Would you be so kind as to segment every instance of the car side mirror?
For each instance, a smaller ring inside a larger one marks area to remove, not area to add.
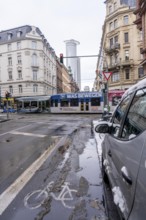
[[[95,131],[98,133],[109,133],[109,128],[110,128],[108,124],[100,124],[95,127]]]

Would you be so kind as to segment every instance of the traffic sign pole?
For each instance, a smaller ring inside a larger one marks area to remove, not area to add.
[[[105,71],[107,72],[103,72],[103,74],[107,82],[106,83],[105,93],[106,99],[106,103],[104,104],[107,104],[108,108],[108,112],[109,110],[109,106],[108,93],[108,81],[112,73],[112,72]]]

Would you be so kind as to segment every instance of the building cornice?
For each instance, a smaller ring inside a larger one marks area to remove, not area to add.
[[[107,22],[111,20],[116,19],[114,18],[120,16],[118,15],[129,14],[131,12],[132,13],[135,11],[133,9],[129,9],[123,10],[117,9],[119,10],[115,11],[116,12],[106,16],[105,21]]]

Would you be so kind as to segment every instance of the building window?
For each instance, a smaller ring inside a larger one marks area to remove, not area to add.
[[[110,5],[109,8],[109,14],[112,13],[112,5]]]
[[[111,55],[110,58],[110,65],[111,67],[114,63],[114,55]]]
[[[33,70],[33,80],[36,81],[37,81],[37,70]]]
[[[129,60],[129,50],[125,50],[125,60]]]
[[[115,20],[114,21],[114,28],[115,30],[118,26],[118,22],[117,19]]]
[[[12,66],[12,57],[8,57],[8,65],[11,66]]]
[[[12,80],[13,78],[11,69],[9,72],[8,70],[8,76],[9,80]]]
[[[112,21],[109,25],[109,30],[112,31],[113,29],[113,23]]]
[[[33,86],[33,91],[34,93],[38,92],[38,86],[39,85],[35,84]]]
[[[9,91],[12,95],[13,91],[13,86],[9,86]]]
[[[22,93],[23,92],[22,85],[20,85],[18,86],[19,92],[20,93]]]
[[[114,5],[114,12],[117,8],[117,2],[115,2]]]
[[[22,64],[21,55],[18,55],[17,57],[17,61],[20,66]]]
[[[142,50],[144,49],[140,48],[140,59],[144,59],[143,58]]]
[[[129,42],[129,38],[128,33],[127,31],[125,34],[124,32],[124,42],[127,43]]]
[[[21,38],[22,32],[22,31],[18,31],[17,34],[18,39],[20,36]]]
[[[32,66],[37,66],[37,56],[38,55],[34,54],[32,56]]]
[[[123,17],[123,21],[124,25],[127,25],[129,23],[129,19],[128,15],[127,15]]]
[[[113,38],[111,38],[110,41],[110,49],[113,45]]]
[[[37,42],[36,41],[32,41],[32,49],[37,49]]]
[[[128,80],[130,79],[130,69],[125,69],[125,79]]]
[[[143,31],[141,29],[139,32],[139,40],[143,40]]]
[[[118,43],[118,36],[115,36],[114,38],[114,42],[117,43]]]
[[[11,44],[6,45],[8,46],[8,51],[11,51],[12,49],[12,48]]]
[[[21,42],[17,42],[17,50],[21,49]]]
[[[22,70],[18,70],[18,79],[22,79]]]
[[[115,64],[119,63],[118,62],[119,54],[117,52],[115,55]]]
[[[143,67],[139,67],[138,70],[138,77],[141,78],[144,76],[144,71]]]
[[[8,33],[8,40],[11,40],[12,38],[12,33]]]
[[[117,73],[113,73],[112,76],[112,82],[116,82],[120,81],[120,77],[119,72],[115,72]]]

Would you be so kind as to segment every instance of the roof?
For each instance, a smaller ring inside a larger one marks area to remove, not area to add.
[[[7,42],[11,43],[10,42],[21,40],[26,38],[26,34],[32,31],[33,26],[27,25],[23,26],[22,26],[15,28],[1,31],[0,34],[0,44],[2,44]],[[35,27],[36,28],[36,32],[41,36],[42,34],[39,28]],[[11,39],[8,40],[8,34],[11,34]],[[21,33],[19,37],[19,40],[17,34],[19,32]]]
[[[50,96],[35,96],[33,97],[24,97],[16,98],[17,101],[46,101],[50,99]]]

